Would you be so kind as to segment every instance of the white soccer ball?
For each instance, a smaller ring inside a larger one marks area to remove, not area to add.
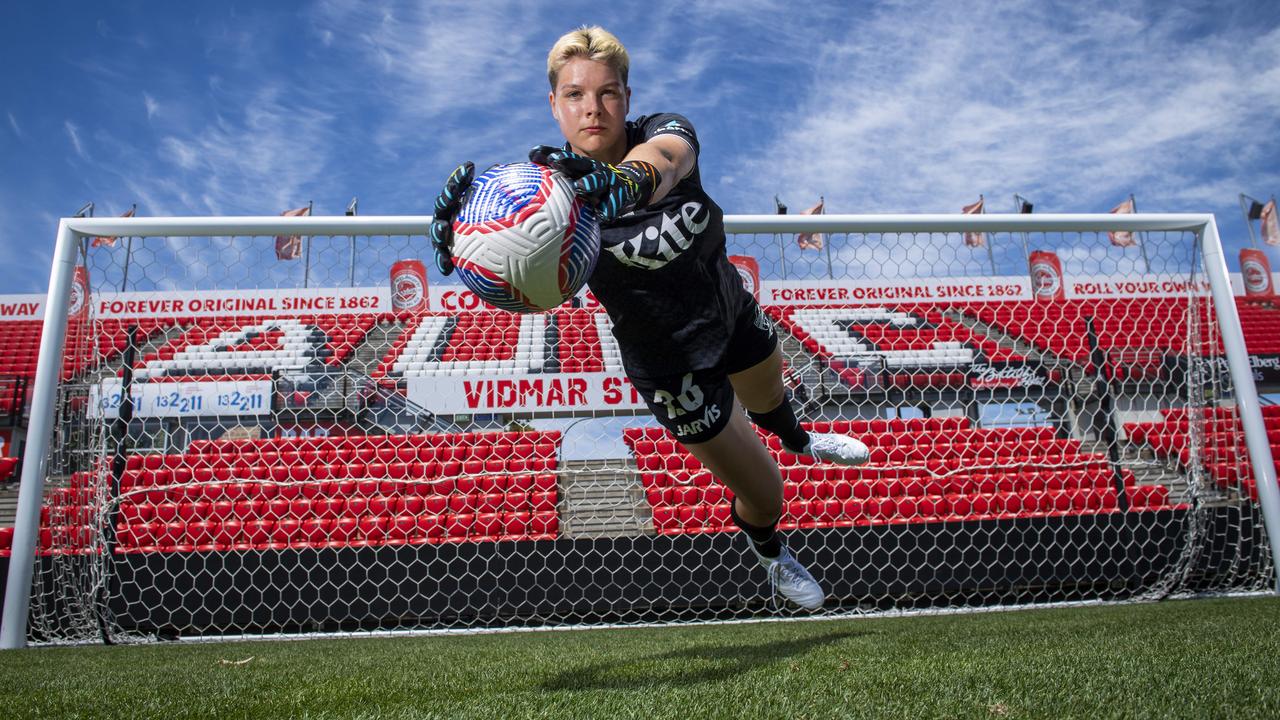
[[[576,196],[566,175],[533,162],[494,166],[475,179],[454,222],[453,258],[460,280],[490,306],[514,312],[539,312],[558,306],[581,290],[594,268],[600,248],[599,226],[594,208]]]

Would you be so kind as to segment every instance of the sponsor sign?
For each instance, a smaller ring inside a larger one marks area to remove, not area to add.
[[[959,277],[955,278],[928,278],[917,280],[877,281],[774,281],[766,280],[761,283],[761,303],[767,305],[804,305],[808,306],[956,301],[1002,301],[1031,299],[1030,283],[1024,277]]]
[[[733,255],[727,259],[733,264],[741,279],[745,289],[749,292],[759,301],[760,297],[760,271],[758,262],[753,256]]]
[[[19,320],[38,320],[43,319],[43,307],[46,296],[41,294],[9,294],[0,296],[0,321]]]
[[[1211,292],[1208,280],[1204,278],[1192,281],[1185,276],[1137,275],[1139,276],[1068,276],[1064,296],[1071,299],[1113,299],[1136,298],[1184,297],[1189,294],[1208,296]]]
[[[1280,355],[1275,354],[1265,355],[1249,354],[1250,366],[1255,383],[1271,385],[1280,385]],[[1230,371],[1228,359],[1224,356],[1213,356],[1196,358],[1189,361],[1198,365],[1201,372],[1215,372],[1225,376],[1229,375]],[[1174,372],[1184,373],[1189,370],[1187,357],[1176,357],[1172,359]],[[1186,382],[1183,378],[1175,376],[1175,382]]]
[[[391,302],[394,311],[418,312],[430,309],[426,269],[422,262],[416,259],[402,259],[391,265],[390,272]]]
[[[487,304],[477,295],[463,285],[434,285],[429,287],[430,307],[447,313],[452,312],[496,310]],[[591,309],[599,309],[601,305],[597,298],[585,286],[574,298],[577,302],[576,307]],[[572,303],[566,303],[566,307]]]
[[[131,386],[134,417],[172,418],[211,416],[249,416],[267,414],[271,411],[272,383],[269,379],[252,381],[227,381],[136,383]],[[93,418],[118,418],[120,404],[124,397],[120,380],[108,380],[90,387],[88,415]]]
[[[103,319],[138,317],[215,316],[315,314],[338,314],[386,312],[391,310],[390,291],[387,287],[366,288],[325,288],[273,290],[269,289],[214,291],[105,293],[95,297],[93,302],[96,318]]]
[[[87,268],[80,266],[75,266],[70,292],[68,311],[68,316],[73,319],[82,320],[87,317],[91,304],[89,278]]]
[[[510,412],[642,409],[646,406],[625,375],[610,373],[552,373],[463,377],[457,376],[427,377],[412,377],[407,380],[407,396],[409,400],[437,414],[466,414]]]
[[[1274,295],[1274,286],[1269,261],[1265,253],[1261,250],[1247,248],[1241,250],[1239,258],[1245,296],[1253,297]]]
[[[1273,384],[1280,383],[1280,355],[1262,355],[1250,354],[1249,359],[1255,382]],[[1222,358],[1225,373],[1226,359]]]
[[[974,364],[969,369],[969,385],[975,389],[1020,388],[1043,386],[1044,380],[1033,367],[1026,365],[1013,365],[997,366],[986,364]]]
[[[1029,257],[1029,270],[1033,297],[1038,300],[1060,300],[1065,297],[1064,280],[1061,263],[1056,253],[1045,251],[1032,251]]]

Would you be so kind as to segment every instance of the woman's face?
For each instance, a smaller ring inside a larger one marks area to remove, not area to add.
[[[575,151],[605,162],[619,162],[626,152],[625,123],[629,107],[630,89],[623,85],[618,73],[605,63],[575,56],[558,72],[556,88],[549,95],[552,112],[564,136]]]

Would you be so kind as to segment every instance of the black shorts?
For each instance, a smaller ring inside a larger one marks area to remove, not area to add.
[[[629,375],[632,385],[644,399],[656,419],[682,443],[699,443],[708,441],[720,433],[728,424],[734,403],[734,394],[728,376],[751,368],[768,358],[773,352],[778,342],[775,329],[758,304],[753,301],[746,303],[736,319],[730,340],[723,356],[717,364],[709,368],[652,378]]]

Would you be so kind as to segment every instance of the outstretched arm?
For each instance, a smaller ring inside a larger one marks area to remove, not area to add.
[[[530,151],[530,160],[535,163],[552,166],[572,178],[575,192],[595,205],[602,221],[612,221],[621,215],[661,199],[693,170],[697,155],[690,144],[676,137],[658,136],[634,147],[620,163],[612,165],[554,146],[537,146]]]
[[[673,135],[658,135],[643,143],[638,144],[629,151],[623,161],[640,161],[650,163],[658,170],[661,181],[653,191],[649,199],[650,204],[660,200],[693,171],[696,161],[696,154],[688,142]]]

